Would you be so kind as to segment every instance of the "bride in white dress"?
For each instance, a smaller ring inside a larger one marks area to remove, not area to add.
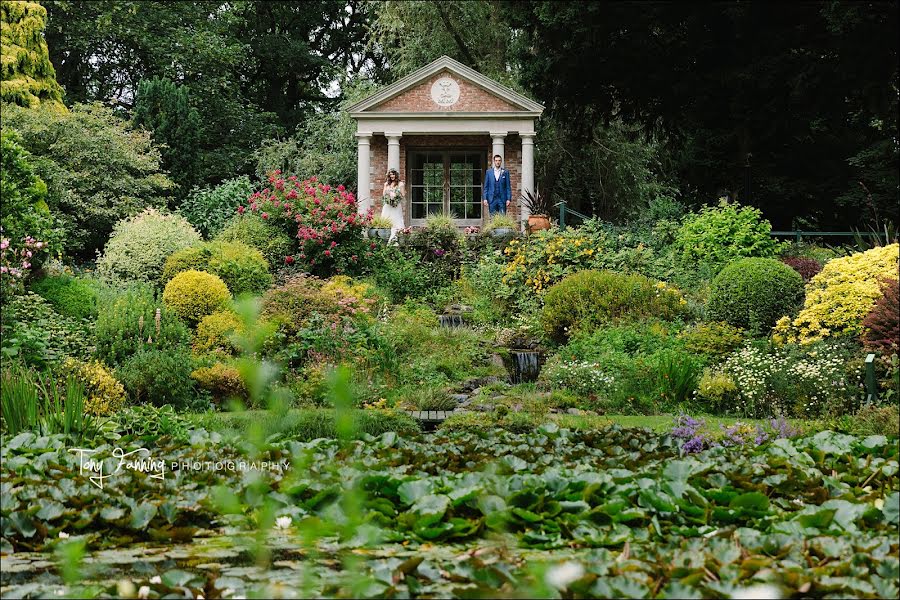
[[[405,227],[403,211],[406,195],[404,182],[400,181],[399,174],[396,169],[390,169],[387,174],[383,190],[382,202],[383,204],[381,216],[388,219],[392,222],[390,243],[396,242],[397,232]],[[397,204],[392,207],[391,202]]]

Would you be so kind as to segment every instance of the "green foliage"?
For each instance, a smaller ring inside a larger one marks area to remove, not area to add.
[[[170,404],[179,409],[189,407],[195,399],[193,388],[191,357],[187,350],[146,350],[130,356],[116,369],[116,373],[133,404],[152,404],[159,406]]]
[[[445,387],[440,386],[430,385],[413,387],[399,392],[394,398],[398,405],[410,410],[425,411],[451,411],[457,407],[457,403],[455,399],[451,398]]]
[[[60,315],[54,311],[50,303],[31,291],[24,294],[15,296],[3,306],[2,317],[2,353],[4,360],[15,357],[28,365],[42,368],[59,363],[66,357],[86,358],[91,352],[90,334],[89,327],[82,321]]]
[[[222,279],[212,274],[191,269],[179,273],[166,284],[162,297],[164,304],[186,322],[195,326],[202,318],[217,311],[227,308],[231,298],[231,294]]]
[[[740,207],[723,199],[717,207],[706,206],[697,213],[693,213],[686,216],[676,236],[675,247],[681,260],[687,264],[705,263],[718,270],[737,259],[747,257],[756,257],[769,258],[777,255],[781,249],[781,245],[770,237],[771,224],[763,218],[759,209],[749,206]]]
[[[101,295],[95,331],[97,357],[108,365],[119,365],[135,354],[148,350],[173,351],[186,347],[190,340],[190,332],[183,322],[161,302],[156,301],[152,288],[145,285],[137,285],[121,290],[113,290]]]
[[[33,292],[41,296],[51,304],[56,312],[61,315],[77,319],[92,319],[96,318],[98,311],[99,286],[97,281],[86,277],[76,277],[66,274],[49,275],[31,283],[30,288]]]
[[[132,436],[148,439],[155,439],[161,436],[167,435],[181,441],[186,441],[192,424],[189,419],[176,412],[174,406],[166,404],[159,407],[148,405],[129,406],[118,412],[113,419],[118,433],[123,436]]]
[[[164,285],[180,272],[192,269],[208,272],[221,278],[231,292],[238,295],[246,293],[261,294],[272,284],[273,278],[268,271],[269,265],[259,250],[240,242],[213,241],[204,243],[177,251],[166,259],[161,280]]]
[[[99,104],[75,105],[71,111],[62,113],[46,109],[32,110],[6,105],[3,109],[3,126],[14,129],[21,135],[23,147],[33,156],[36,173],[46,182],[48,188],[47,203],[52,213],[61,219],[65,232],[65,253],[85,259],[91,258],[108,238],[116,222],[138,213],[145,208],[165,206],[173,185],[170,179],[161,172],[159,151],[153,147],[148,133],[135,129],[112,110]]]
[[[162,167],[171,174],[173,179],[180,187],[183,196],[193,186],[197,178],[196,162],[201,127],[200,116],[197,110],[191,106],[188,89],[184,86],[177,86],[171,80],[163,78],[153,78],[141,81],[137,88],[132,119],[135,125],[142,126],[150,131],[155,142],[161,145]]]
[[[699,354],[714,358],[723,357],[740,347],[745,342],[745,331],[739,327],[735,327],[724,322],[701,322],[693,325],[678,334],[684,345],[685,349],[694,354]]]
[[[726,413],[739,399],[738,387],[732,377],[718,369],[707,367],[703,372],[697,384],[696,397],[704,410],[713,414],[719,414]]]
[[[4,128],[0,134],[0,195],[4,199],[0,208],[0,225],[4,238],[9,238],[14,245],[20,244],[27,235],[50,245],[51,250],[58,250],[60,243],[54,221],[46,202],[47,187],[44,181],[36,175],[33,160],[18,142],[18,136],[12,131]]]
[[[330,110],[312,113],[301,123],[294,134],[284,140],[268,140],[255,150],[257,176],[262,180],[271,172],[279,170],[283,173],[297,173],[302,179],[316,175],[322,180],[344,185],[355,189],[357,182],[357,164],[356,123],[347,110],[349,106],[374,93],[375,87],[373,83],[363,79],[348,82],[342,89],[343,95],[340,105]]]
[[[117,223],[102,255],[97,262],[97,272],[101,277],[118,280],[159,283],[165,261],[171,254],[200,243],[200,234],[180,215],[161,213],[153,209],[148,209],[142,213]]]
[[[63,434],[67,439],[71,434],[77,442],[93,432],[95,423],[90,416],[85,415],[85,390],[74,377],[63,379],[50,373],[41,374],[16,366],[5,365],[0,378],[0,411],[6,433],[14,436],[27,430],[41,435]]]
[[[723,269],[712,282],[707,314],[710,319],[724,321],[736,327],[744,328],[755,334],[766,334],[782,316],[792,314],[802,302],[804,290],[802,277],[795,270],[775,259],[749,258],[735,261]]]
[[[212,188],[194,189],[181,204],[178,211],[208,239],[219,235],[228,224],[229,220],[236,216],[237,207],[242,205],[253,192],[253,186],[247,176],[242,176],[227,180]],[[226,241],[247,241],[240,239],[232,239]],[[248,219],[250,216],[237,219],[239,220]]]
[[[605,271],[587,270],[570,275],[549,289],[544,299],[542,320],[546,333],[560,342],[580,330],[587,331],[620,318],[650,316],[671,320],[683,313],[686,302],[679,291],[666,285],[638,275],[628,275]]]
[[[285,264],[285,258],[293,253],[293,242],[288,235],[276,227],[269,224],[258,215],[250,213],[236,216],[230,220],[216,237],[217,240],[227,242],[241,242],[260,250],[273,270]]]
[[[47,106],[59,111],[64,111],[62,87],[57,83],[55,71],[49,57],[48,49],[43,34],[48,12],[38,2],[24,1],[4,1],[0,6],[0,15],[2,47],[0,66],[0,101],[27,107]]]
[[[900,435],[900,407],[894,404],[884,406],[864,405],[857,413],[825,420],[825,424],[828,428],[847,433],[870,436],[882,435],[895,437]]]
[[[425,298],[433,289],[446,283],[440,272],[430,268],[419,260],[395,246],[380,245],[373,251],[373,255],[369,260],[372,275],[377,286],[386,293],[392,303],[401,303],[408,298],[417,299]]]

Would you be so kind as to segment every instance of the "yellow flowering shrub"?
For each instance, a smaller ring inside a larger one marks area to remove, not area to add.
[[[796,342],[807,344],[829,337],[858,336],[863,332],[863,321],[881,295],[881,279],[897,277],[900,260],[900,245],[896,244],[874,248],[867,251],[829,261],[818,275],[813,277],[807,286],[806,298],[802,309],[796,318],[783,317],[777,322],[772,339],[779,344]]]
[[[232,335],[244,333],[245,329],[241,319],[233,311],[218,311],[204,317],[198,325],[193,339],[192,348],[196,354],[213,353],[229,355],[235,353],[238,349],[230,339]]]
[[[345,310],[353,315],[370,314],[373,307],[377,301],[374,287],[364,282],[354,282],[350,277],[343,275],[338,275],[330,278],[321,287],[321,294],[332,299]]]
[[[84,386],[86,395],[84,406],[84,412],[97,416],[108,416],[114,414],[124,407],[126,398],[125,388],[100,361],[84,362],[69,358],[63,364],[64,370],[73,376]]]
[[[193,270],[188,270],[177,274],[173,279],[166,284],[163,295],[163,300],[166,306],[187,322],[193,325],[198,323],[205,316],[222,309],[226,308],[231,295],[225,283],[218,276],[201,271]]]
[[[539,295],[544,293],[548,288],[570,274],[583,270],[593,268],[596,260],[605,248],[601,236],[581,232],[577,229],[561,230],[554,228],[549,230],[538,231],[523,239],[512,239],[503,251],[508,261],[504,268],[502,282],[506,285],[519,290],[528,289]]]

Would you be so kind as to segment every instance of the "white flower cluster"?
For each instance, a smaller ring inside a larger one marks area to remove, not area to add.
[[[848,382],[844,360],[836,350],[827,346],[800,356],[792,355],[785,349],[778,349],[770,353],[748,345],[729,356],[723,366],[723,371],[733,378],[740,396],[740,412],[748,416],[764,416],[802,411],[798,416],[816,416],[829,400],[840,400],[846,398],[852,387]]]
[[[548,382],[555,388],[565,388],[580,394],[600,394],[610,391],[615,384],[615,379],[601,368],[599,363],[588,361],[577,361],[561,361],[548,364],[545,370],[545,376]]]

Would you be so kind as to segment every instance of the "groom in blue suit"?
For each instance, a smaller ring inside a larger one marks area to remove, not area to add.
[[[512,195],[511,190],[511,178],[508,170],[502,167],[502,157],[498,154],[493,156],[493,169],[489,169],[486,174],[483,189],[483,204],[488,207],[490,215],[497,213],[505,214],[511,200]]]

